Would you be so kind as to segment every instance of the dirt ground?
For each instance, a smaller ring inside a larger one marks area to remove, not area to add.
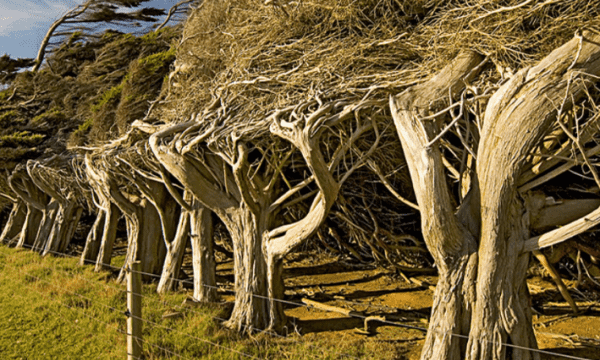
[[[285,304],[285,311],[290,320],[290,332],[294,332],[307,341],[352,342],[367,342],[375,344],[393,344],[396,354],[389,358],[410,360],[418,359],[424,340],[432,304],[433,291],[437,276],[411,276],[414,282],[407,282],[392,269],[362,264],[322,252],[293,253],[286,258],[285,271],[286,301],[300,304],[305,299],[330,307],[328,311],[313,307]],[[564,280],[580,310],[576,315],[560,294],[550,278],[537,275],[528,278],[534,313],[533,320],[539,348],[545,351],[588,359],[600,360],[600,287],[575,288],[574,282]],[[223,300],[233,301],[233,261],[217,254],[217,283],[223,290]],[[183,270],[188,274],[192,274],[191,253],[189,248],[185,257]],[[384,322],[369,319],[369,331],[365,331],[365,317],[379,316]],[[562,356],[542,353],[541,359],[566,359]],[[125,243],[117,245],[115,253],[125,253],[126,247]]]
[[[301,304],[304,298],[331,307],[328,311],[313,307],[286,305],[286,313],[291,320],[292,331],[299,333],[306,340],[341,339],[348,341],[392,342],[403,349],[402,359],[418,359],[423,344],[432,304],[433,287],[438,279],[434,276],[413,276],[417,283],[405,281],[392,270],[379,267],[346,262],[338,257],[324,254],[305,253],[290,255],[287,260],[285,270],[286,300]],[[573,290],[573,284],[567,283],[580,309],[580,313],[576,315],[562,298],[552,282],[539,276],[532,276],[528,281],[532,295],[534,314],[533,320],[540,349],[555,353],[575,356],[590,359],[600,359],[600,289],[583,291]],[[232,261],[222,259],[217,266],[219,285],[232,290]],[[365,317],[380,316],[383,321],[369,320],[369,331],[365,330]],[[565,359],[561,356],[540,354],[542,359]],[[226,296],[227,300],[232,301],[234,296]],[[190,274],[191,269],[185,269]]]

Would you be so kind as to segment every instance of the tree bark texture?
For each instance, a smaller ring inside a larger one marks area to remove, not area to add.
[[[79,265],[83,266],[84,265],[94,263],[98,257],[99,252],[103,234],[105,220],[106,216],[106,212],[100,209],[92,226],[86,238],[84,249],[80,258]]]
[[[160,275],[163,265],[165,253],[166,252],[162,234],[159,215],[154,206],[143,199],[134,209],[134,211],[129,211],[125,214],[128,233],[128,245],[126,259],[118,279],[119,283],[125,280],[126,272],[124,269],[131,263],[135,261],[140,261],[143,280],[148,282],[156,278],[149,274]]]
[[[200,302],[215,302],[218,298],[216,283],[216,265],[213,247],[214,240],[213,221],[211,211],[196,203],[193,211],[189,212],[191,247],[192,245],[193,258],[194,299]]]
[[[13,243],[13,241],[20,233],[23,227],[26,217],[27,212],[25,203],[22,201],[17,201],[13,203],[12,210],[0,236],[0,243]]]
[[[585,33],[581,39],[576,38],[551,53],[535,67],[522,69],[496,91],[487,104],[477,155],[476,171],[471,180],[471,189],[458,211],[454,211],[445,177],[440,149],[435,140],[441,130],[441,116],[430,117],[446,107],[442,99],[456,96],[475,73],[481,58],[476,54],[462,53],[435,77],[390,99],[392,113],[408,166],[422,217],[423,236],[440,272],[440,281],[435,293],[431,322],[421,359],[539,359],[539,353],[520,349],[537,347],[532,325],[528,291],[525,277],[530,255],[524,245],[529,238],[530,214],[526,196],[518,193],[519,177],[526,167],[526,159],[563,111],[567,111],[582,94],[588,80],[583,74],[577,81],[573,80],[577,73],[597,75],[600,71],[600,36]]]
[[[39,225],[39,228],[36,234],[33,246],[33,249],[41,253],[45,248],[50,235],[50,233],[54,224],[54,220],[59,210],[59,205],[57,201],[51,200],[43,211],[41,211],[42,215],[41,221]]]
[[[66,251],[67,247],[70,242],[82,212],[82,209],[73,201],[67,201],[64,203],[59,205],[57,213],[54,217],[51,230],[42,253],[43,256],[53,252],[63,253]]]
[[[20,233],[17,238],[17,243],[16,247],[21,248],[26,246],[29,247],[33,246],[34,251],[36,249],[35,244],[37,238],[38,228],[41,232],[41,223],[44,217],[42,212],[36,208],[30,205],[27,205],[27,211],[25,219]]]
[[[177,284],[177,280],[180,273],[186,246],[189,241],[190,233],[190,213],[182,209],[175,236],[173,240],[166,243],[166,254],[162,272],[157,289],[157,293],[165,293],[174,290]]]
[[[233,240],[236,297],[233,312],[227,324],[241,331],[249,331],[253,328],[268,329],[280,332],[287,320],[280,300],[284,297],[283,272],[283,257],[315,233],[326,217],[337,196],[340,185],[335,180],[321,152],[319,142],[321,134],[316,128],[325,117],[329,116],[333,106],[325,106],[307,119],[305,124],[290,124],[273,117],[272,133],[289,141],[300,150],[312,172],[319,190],[307,215],[297,222],[272,229],[274,193],[272,183],[257,176],[251,181],[248,176],[247,150],[245,144],[238,144],[235,164],[228,164],[215,155],[207,155],[201,162],[183,154],[173,147],[162,145],[163,139],[184,130],[192,124],[188,123],[173,126],[152,135],[149,141],[153,152],[162,165],[176,178],[206,207],[215,213],[223,221]],[[331,116],[338,122],[347,118],[354,109],[350,109],[342,116]],[[360,130],[365,131],[370,125]]]
[[[95,271],[98,272],[107,268],[111,263],[113,248],[116,238],[118,221],[121,215],[120,209],[114,204],[109,202],[103,211],[105,213],[102,231],[102,235],[95,266]]]

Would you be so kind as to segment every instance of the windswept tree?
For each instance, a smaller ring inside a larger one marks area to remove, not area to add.
[[[264,118],[249,119],[233,116],[223,118],[222,114],[237,112],[219,99],[204,114],[200,114],[191,121],[166,127],[150,136],[150,144],[155,155],[166,169],[176,178],[206,207],[214,212],[222,220],[232,237],[234,250],[236,302],[228,324],[241,330],[249,326],[279,330],[286,324],[281,302],[284,292],[282,273],[284,257],[312,236],[325,220],[336,199],[341,185],[378,145],[377,118],[382,115],[372,107],[378,103],[360,99],[325,102],[318,99],[284,109]],[[353,151],[355,140],[373,130],[377,136],[370,149],[350,163],[347,155]],[[312,199],[304,215],[289,224],[279,216],[284,209],[306,199]],[[284,172],[295,171],[304,168],[305,178],[292,185],[288,180]],[[329,145],[326,152],[322,146],[326,138]],[[310,183],[315,183],[309,192],[305,191]]]
[[[135,138],[125,136],[90,153],[86,154],[85,163],[87,174],[91,181],[98,187],[95,192],[102,195],[109,201],[118,207],[125,218],[127,229],[127,238],[128,246],[123,270],[134,261],[142,261],[141,271],[150,274],[159,274],[162,269],[165,253],[165,247],[162,239],[161,220],[156,208],[144,195],[136,185],[130,182],[129,174],[124,173],[130,169],[122,167],[117,158],[119,152],[135,143]],[[119,281],[125,281],[125,271],[121,271]],[[142,276],[147,280],[151,279],[149,275]]]
[[[77,31],[84,29],[91,24],[110,24],[125,25],[140,22],[157,22],[157,16],[161,16],[165,14],[164,10],[155,8],[147,7],[132,11],[123,11],[123,9],[133,9],[138,8],[150,0],[88,0],[83,3],[69,10],[53,23],[48,30],[42,41],[36,57],[32,71],[37,72],[43,63],[45,55],[52,38],[57,37],[71,36]],[[57,32],[60,27],[61,31]]]
[[[44,193],[51,199],[50,204],[56,204],[57,208],[49,233],[40,231],[37,236],[39,242],[39,247],[43,248],[42,255],[46,255],[53,252],[65,252],[74,234],[83,210],[82,201],[85,198],[81,195],[80,188],[75,180],[72,164],[73,156],[54,156],[43,161],[39,160],[29,160],[27,163],[27,171],[33,183],[38,189]]]
[[[531,225],[540,215],[543,205],[521,180],[548,158],[553,158],[570,146],[574,147],[588,166],[587,156],[597,153],[596,147],[586,148],[597,128],[598,114],[593,106],[585,105],[595,101],[593,86],[600,74],[600,36],[585,32],[554,51],[534,66],[521,69],[489,96],[468,85],[474,82],[482,66],[483,57],[473,52],[463,52],[429,80],[390,98],[390,105],[421,213],[423,236],[439,270],[440,278],[435,292],[431,323],[421,359],[537,359],[540,355],[527,349],[537,347],[532,325],[529,294],[525,280],[531,252],[559,243],[600,223],[600,208],[588,214],[572,209],[554,226],[569,219],[574,221],[541,236],[530,236]],[[463,128],[453,132],[454,136],[465,136],[465,130],[475,134],[463,149],[471,160],[460,175],[464,184],[457,203],[447,185],[440,140],[456,125]],[[484,105],[480,111],[467,114],[469,104]],[[590,170],[600,187],[600,180],[591,165]],[[553,177],[542,176],[545,182]],[[485,103],[480,100],[489,97]]]

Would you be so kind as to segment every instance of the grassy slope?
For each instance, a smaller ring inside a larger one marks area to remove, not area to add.
[[[77,266],[77,259],[49,257],[42,258],[36,253],[26,250],[14,250],[0,244],[0,335],[0,359],[124,359],[126,355],[126,318],[123,314],[126,308],[126,296],[123,285],[115,284],[109,273],[94,273],[91,267]],[[180,359],[172,353],[180,354],[182,359],[244,359],[248,358],[235,353],[231,349],[263,359],[338,359],[350,357],[377,359],[402,359],[406,349],[402,346],[364,341],[345,341],[337,337],[307,341],[294,334],[285,339],[269,337],[261,334],[251,338],[242,338],[218,325],[213,317],[227,317],[220,305],[193,307],[180,307],[187,294],[183,292],[160,296],[155,293],[155,284],[144,285],[143,317],[159,325],[144,324],[144,359]],[[182,316],[164,320],[162,315],[179,311]],[[119,262],[120,258],[114,258],[113,265]],[[222,347],[213,346],[219,343]]]

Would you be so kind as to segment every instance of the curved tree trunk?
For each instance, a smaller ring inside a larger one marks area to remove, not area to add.
[[[57,201],[51,200],[44,210],[42,212],[42,217],[40,225],[35,238],[33,246],[33,250],[40,252],[44,250],[54,224],[54,220],[59,210],[59,205]]]
[[[157,293],[161,294],[175,289],[180,273],[186,246],[190,235],[190,213],[182,209],[176,233],[172,242],[166,243],[166,254],[162,272],[157,289]]]
[[[20,233],[23,227],[26,218],[27,212],[25,203],[22,201],[16,201],[13,205],[11,212],[7,221],[0,236],[0,243],[13,243],[13,241]]]
[[[94,222],[86,238],[84,249],[80,258],[79,265],[84,265],[94,263],[98,257],[100,246],[102,239],[106,214],[104,210],[100,209]]]
[[[135,210],[126,214],[126,220],[128,232],[128,245],[126,259],[117,281],[121,282],[125,281],[126,273],[125,269],[134,261],[140,261],[141,263],[142,278],[145,281],[150,281],[156,278],[149,274],[159,275],[162,269],[165,255],[165,246],[163,241],[159,215],[155,208],[145,200],[142,200]]]
[[[97,257],[96,260],[95,271],[98,272],[102,270],[108,269],[108,267],[111,263],[113,248],[116,237],[118,221],[121,215],[120,209],[114,204],[109,202],[103,212],[105,213],[101,239]]]
[[[390,104],[411,176],[422,217],[422,230],[426,243],[440,270],[440,282],[435,294],[433,312],[422,359],[470,359],[474,360],[539,359],[539,353],[521,349],[537,347],[532,325],[528,290],[525,278],[530,256],[524,245],[529,241],[530,215],[527,203],[517,190],[519,176],[525,167],[528,156],[559,117],[561,111],[567,111],[584,91],[588,81],[585,77],[572,82],[576,74],[599,74],[600,70],[600,36],[584,34],[581,42],[576,38],[550,54],[535,67],[519,71],[494,94],[488,102],[477,152],[477,165],[471,181],[472,187],[456,215],[453,210],[440,153],[436,140],[441,130],[439,119],[420,119],[443,108],[446,94],[457,95],[469,80],[463,77],[473,76],[480,58],[474,54],[462,54],[428,82],[418,85],[391,99]],[[469,340],[464,347],[465,336]]]
[[[57,212],[54,217],[51,230],[43,250],[42,257],[52,252],[63,253],[70,242],[75,230],[75,227],[78,222],[82,212],[81,208],[77,206],[75,202],[67,200],[64,204],[60,204]]]

